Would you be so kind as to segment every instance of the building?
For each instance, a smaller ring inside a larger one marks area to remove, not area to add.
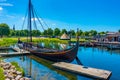
[[[70,40],[70,37],[65,33],[59,38],[62,40]]]
[[[107,33],[105,34],[107,35],[101,35],[103,36],[98,35],[94,37],[94,41],[95,40],[99,42],[120,42],[120,33],[116,32],[109,32]]]
[[[108,32],[106,35],[106,39],[108,39],[108,41],[113,42],[120,42],[120,33],[115,32],[117,33],[113,32]]]

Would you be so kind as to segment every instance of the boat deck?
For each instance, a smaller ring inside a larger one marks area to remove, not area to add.
[[[51,65],[55,66],[53,67],[60,69],[68,71],[74,73],[82,75],[96,79],[103,80],[109,80],[110,76],[111,76],[112,72],[110,71],[99,69],[87,67],[79,65],[73,64],[62,62],[58,62]]]

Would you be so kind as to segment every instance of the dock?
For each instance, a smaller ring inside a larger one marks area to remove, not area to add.
[[[94,79],[103,80],[109,80],[110,76],[111,76],[112,72],[110,71],[99,69],[88,67],[87,67],[80,65],[73,64],[64,62],[59,62],[52,64],[54,67],[59,69],[71,72],[77,74],[86,76]]]
[[[14,52],[10,52],[4,53],[0,53],[0,56],[7,56],[5,57],[10,56],[14,56],[25,55],[30,54],[30,52],[19,48],[10,48],[16,51]],[[1,49],[11,49],[9,48],[0,48]]]

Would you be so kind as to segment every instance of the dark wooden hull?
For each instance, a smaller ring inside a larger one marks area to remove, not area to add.
[[[77,54],[78,49],[79,48],[76,47],[72,48],[69,50],[57,52],[52,52],[54,53],[50,52],[52,53],[47,52],[49,53],[45,52],[44,54],[44,52],[40,52],[30,51],[31,53],[40,57],[50,60],[57,62],[58,61],[63,61],[70,62],[74,60]]]
[[[78,43],[75,43],[77,44],[73,47],[69,49],[60,51],[50,52],[45,52],[33,50],[30,48],[25,48],[29,51],[31,52],[29,53],[33,53],[32,54],[40,57],[45,59],[57,62],[61,61],[70,62],[74,60],[76,58],[78,50]]]

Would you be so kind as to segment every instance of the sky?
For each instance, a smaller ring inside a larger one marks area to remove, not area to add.
[[[44,21],[48,26],[49,27],[53,29],[58,27],[58,28],[62,29],[64,28],[68,30],[73,29],[71,30],[75,30],[78,28],[83,30],[84,31],[94,30],[101,31],[118,31],[120,28],[120,0],[32,0],[32,4],[33,4],[36,11],[40,19],[44,20]],[[13,28],[13,25],[15,25],[15,28],[18,29],[22,29],[22,25],[24,20],[25,14],[27,10],[28,2],[28,0],[0,0],[0,23],[6,23],[11,27],[9,28]],[[42,31],[42,29],[39,25],[38,29]],[[44,28],[47,29],[47,27]]]

